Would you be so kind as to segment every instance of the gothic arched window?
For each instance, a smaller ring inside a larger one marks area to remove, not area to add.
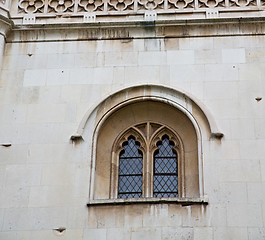
[[[161,142],[160,140],[157,144],[158,149],[155,152],[153,158],[154,163],[153,164],[153,197],[178,197],[178,158],[177,154],[174,149],[174,142],[170,141],[168,136],[164,135]]]
[[[140,143],[134,140],[136,139],[131,135],[126,142],[123,143],[123,149],[119,155],[119,163],[118,186],[118,198],[131,198],[142,197],[143,175],[143,154],[139,149]]]
[[[131,127],[120,134],[114,145],[111,192],[111,198],[130,198],[153,197],[178,197],[183,190],[179,187],[183,185],[183,177],[180,184],[179,181],[181,173],[180,169],[182,165],[183,157],[183,148],[180,138],[168,127],[159,123],[145,122]]]
[[[132,202],[175,201],[181,202],[190,199],[196,199],[203,196],[202,164],[199,160],[201,156],[201,147],[199,148],[201,140],[197,136],[197,131],[193,124],[185,114],[168,104],[152,101],[144,101],[131,104],[123,107],[106,117],[103,123],[95,134],[96,138],[93,147],[93,160],[92,164],[90,198],[94,201],[99,201],[111,204],[116,204]]]

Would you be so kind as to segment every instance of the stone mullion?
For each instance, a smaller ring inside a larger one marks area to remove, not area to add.
[[[146,162],[146,166],[144,176],[144,182],[145,190],[144,197],[151,197],[151,180],[150,163],[150,158],[151,158],[149,150],[149,146],[147,146],[146,159],[145,158]]]
[[[152,176],[151,169],[151,162],[150,145],[150,124],[148,121],[147,126],[147,139],[146,153],[145,166],[146,166],[144,170],[144,174],[145,192],[144,197],[151,197],[151,174]]]

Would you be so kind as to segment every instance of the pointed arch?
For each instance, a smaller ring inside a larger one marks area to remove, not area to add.
[[[177,131],[175,131],[167,126],[162,126],[154,132],[151,138],[150,143],[151,153],[153,157],[152,166],[153,169],[155,169],[155,165],[154,161],[156,151],[159,149],[157,144],[163,141],[163,136],[167,136],[170,143],[170,140],[173,144],[172,150],[176,152],[177,158],[177,163],[178,173],[177,171],[178,179],[178,196],[181,197],[185,197],[185,163],[184,145],[181,138],[178,134]],[[154,182],[153,182],[151,187],[153,192],[154,186],[153,187]],[[153,170],[153,174],[152,178],[154,178],[154,172]]]
[[[138,129],[134,127],[130,127],[120,134],[119,134],[115,140],[112,149],[111,168],[111,172],[110,193],[110,199],[114,199],[118,198],[119,191],[119,187],[120,159],[120,155],[121,153],[124,149],[124,143],[128,142],[130,137],[134,138],[136,144],[139,143],[139,148],[138,148],[142,153],[143,157],[142,158],[142,162],[144,162],[146,149],[146,143],[145,139],[143,135]]]
[[[178,149],[175,144],[170,138],[167,134],[164,134],[159,141],[156,142],[156,149],[152,156],[153,171],[152,182],[152,197],[179,197],[180,193],[179,182],[180,173],[179,160],[180,160],[179,153],[175,150]]]
[[[142,84],[140,85],[134,85],[119,89],[115,91],[110,93],[104,97],[99,100],[88,109],[81,120],[77,129],[73,135],[72,133],[71,139],[83,137],[85,128],[88,123],[89,119],[97,112],[101,111],[101,117],[99,117],[96,124],[97,124],[102,120],[101,118],[108,116],[111,112],[115,111],[120,108],[134,102],[150,99],[157,101],[167,102],[169,104],[173,105],[177,108],[183,111],[184,115],[194,107],[197,109],[193,112],[198,111],[202,114],[204,119],[207,123],[212,137],[220,138],[223,137],[223,133],[218,129],[217,125],[213,116],[207,107],[197,98],[184,90],[167,86],[160,84]],[[102,107],[104,109],[102,112]],[[196,118],[193,113],[194,118]]]

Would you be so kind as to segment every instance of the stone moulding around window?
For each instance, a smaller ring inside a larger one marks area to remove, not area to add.
[[[87,203],[87,207],[99,206],[120,205],[145,204],[178,204],[183,206],[196,205],[208,205],[208,200],[203,198],[191,198],[193,199],[185,198],[132,198],[130,199],[112,199],[96,200],[92,200]]]
[[[112,176],[108,173],[112,172],[111,165],[107,167],[107,171],[101,172],[99,166],[96,168],[98,156],[97,150],[99,134],[106,122],[113,114],[124,109],[128,106],[134,104],[136,105],[146,101],[161,105],[165,104],[172,107],[182,115],[187,117],[189,122],[193,125],[197,140],[197,148],[198,152],[196,155],[198,159],[198,188],[191,190],[189,194],[184,195],[164,202],[184,205],[191,204],[201,204],[208,203],[205,199],[204,190],[203,167],[203,152],[202,139],[209,139],[211,133],[219,132],[212,116],[209,112],[205,110],[204,105],[198,104],[194,97],[190,98],[188,94],[179,90],[169,88],[162,85],[154,85],[138,85],[129,87],[118,91],[109,95],[101,101],[86,113],[76,133],[77,136],[81,136],[87,141],[93,145],[88,154],[91,155],[91,173],[89,187],[88,206],[104,204],[109,205],[113,204],[140,203],[150,202],[151,196],[144,196],[142,199],[126,200],[117,199],[112,195],[115,191],[109,187],[115,185]],[[108,159],[116,159],[111,154],[111,149],[117,136],[113,134],[108,148],[110,153]],[[133,125],[129,124],[117,132],[121,134],[128,127]],[[140,118],[135,124],[153,119],[144,119]],[[98,176],[106,176],[102,185]],[[158,197],[151,203],[162,203]],[[99,120],[95,123],[95,116]],[[163,124],[169,125],[161,120]],[[90,127],[95,124],[96,124],[96,127]],[[172,129],[179,129],[177,126]],[[103,155],[101,159],[106,159]],[[160,120],[155,119],[157,123]],[[106,165],[102,166],[104,170]]]

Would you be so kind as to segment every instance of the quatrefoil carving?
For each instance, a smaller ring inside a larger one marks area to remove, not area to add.
[[[50,0],[49,3],[49,7],[54,11],[58,13],[62,13],[66,12],[71,11],[71,7],[73,7],[74,3],[74,1],[72,0]]]
[[[251,0],[232,0],[230,1],[234,3],[239,7],[246,7],[250,5],[255,1]]]
[[[209,8],[213,8],[221,6],[225,7],[224,6],[224,0],[200,0],[198,1],[204,5],[204,6]]]
[[[42,0],[20,0],[18,4],[19,8],[24,12],[30,14],[30,13],[43,12],[44,5],[44,1]]]
[[[129,6],[133,5],[133,2],[135,1],[131,0],[109,0],[109,5],[113,7],[115,10],[119,11],[123,11],[129,8]]]
[[[81,8],[88,12],[92,12],[97,10],[101,10],[101,11],[104,9],[99,9],[104,6],[103,0],[80,0],[79,5]]]
[[[162,0],[139,0],[139,3],[144,6],[145,9],[149,10],[153,10],[155,9],[165,1]]]
[[[168,0],[170,4],[171,3],[175,8],[179,9],[183,9],[189,7],[187,6],[193,2],[193,0]]]

